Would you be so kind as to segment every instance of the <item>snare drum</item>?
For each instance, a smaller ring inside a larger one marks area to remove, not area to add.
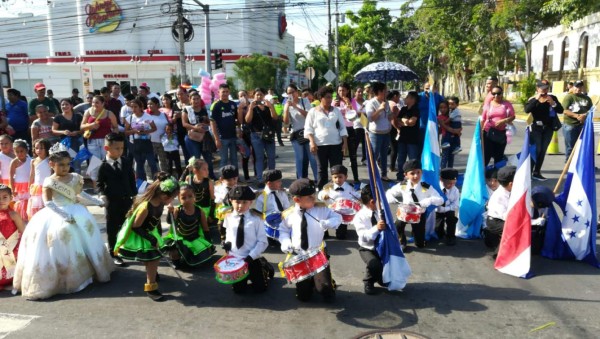
[[[397,213],[396,215],[399,220],[406,223],[415,224],[419,223],[422,214],[424,213],[425,209],[422,207],[413,203],[409,203],[405,204],[399,204],[397,209]]]
[[[223,284],[233,284],[241,281],[246,278],[249,274],[248,265],[243,259],[239,258],[233,256],[225,255],[214,264],[214,269],[216,273],[215,277],[217,281]]]
[[[305,254],[300,254],[293,257],[283,263],[283,271],[288,281],[292,283],[296,283],[310,278],[326,269],[329,264],[326,255],[319,249],[314,249]]]
[[[340,198],[338,199],[330,206],[333,211],[341,215],[344,223],[348,223],[352,221],[355,214],[361,209],[361,204],[356,200]]]
[[[349,121],[353,122],[353,121],[357,120],[358,116],[357,112],[354,110],[347,110],[345,116],[345,118]]]
[[[273,239],[278,240],[279,236],[279,227],[282,220],[281,217],[281,213],[277,212],[273,212],[266,216],[264,223],[265,232],[268,237]]]

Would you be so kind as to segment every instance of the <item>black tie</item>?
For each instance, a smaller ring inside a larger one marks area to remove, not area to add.
[[[413,202],[418,203],[419,201],[418,197],[416,196],[414,188],[412,188],[410,189],[412,200],[413,198]]]
[[[308,229],[307,231],[308,226],[306,217],[305,212],[306,214],[306,210],[301,210],[302,214],[301,229],[301,247],[304,251],[308,249]]]
[[[236,247],[239,249],[243,246],[244,242],[244,215],[240,215],[240,219],[237,231],[236,242]]]
[[[371,222],[372,226],[378,225],[377,224],[378,222],[376,218],[376,211],[373,211],[372,214],[371,218]],[[380,236],[381,234],[382,233],[378,234],[374,241],[375,247],[377,247],[380,240]]]
[[[343,191],[345,190],[341,187],[337,187],[336,189],[335,187],[335,191]]]
[[[270,192],[273,194],[275,202],[277,206],[277,208],[280,212],[284,210],[283,206],[275,191]]]
[[[443,190],[444,197],[446,197],[446,196],[447,191],[445,187]],[[445,207],[446,205],[446,201],[443,201],[445,202],[441,205]]]
[[[119,172],[118,171],[120,170],[119,166],[119,162],[118,161],[114,161],[114,164],[113,164],[115,171]]]

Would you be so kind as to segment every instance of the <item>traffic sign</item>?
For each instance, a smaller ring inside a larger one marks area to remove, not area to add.
[[[305,75],[307,79],[313,79],[315,76],[315,71],[313,67],[308,67],[305,71]]]
[[[336,79],[336,75],[332,70],[328,70],[328,71],[324,76],[325,79],[329,82],[331,82]]]

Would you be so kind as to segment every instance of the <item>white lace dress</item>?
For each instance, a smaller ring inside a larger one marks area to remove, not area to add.
[[[115,269],[112,261],[103,243],[98,226],[94,218],[84,206],[67,198],[57,192],[53,192],[53,201],[63,210],[74,217],[75,223],[71,224],[66,222],[63,217],[46,207],[35,214],[29,222],[22,236],[13,283],[15,289],[20,290],[23,296],[28,299],[45,299],[57,294],[64,294],[77,292],[83,289],[93,281],[106,282],[110,280],[110,273]],[[70,174],[73,178],[66,184],[73,188],[78,195],[82,191],[83,177],[77,174]],[[49,187],[54,179],[49,177],[44,180],[43,187]]]

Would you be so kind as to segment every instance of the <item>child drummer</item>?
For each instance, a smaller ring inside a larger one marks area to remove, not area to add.
[[[290,203],[287,194],[282,188],[282,171],[275,169],[273,170],[267,170],[263,172],[263,177],[265,181],[265,187],[262,193],[257,197],[255,207],[257,211],[261,211],[263,220],[266,220],[267,216],[276,213],[281,213],[286,209],[290,207]],[[269,244],[274,245],[271,238],[269,238]]]
[[[233,211],[226,214],[223,224],[225,231],[225,240],[223,247],[228,254],[244,260],[248,265],[249,274],[247,278],[239,282],[232,285],[233,289],[235,293],[241,293],[245,291],[248,286],[248,280],[251,281],[252,289],[256,292],[264,292],[266,289],[269,275],[260,258],[262,254],[268,245],[267,238],[263,226],[263,222],[258,213],[249,210],[255,198],[255,194],[249,187],[245,186],[235,185],[229,192],[229,199],[233,207]]]
[[[340,215],[334,212],[322,203],[315,203],[315,186],[313,182],[307,179],[298,179],[291,184],[289,191],[293,197],[294,205],[284,212],[280,229],[280,236],[281,248],[284,253],[306,254],[322,247],[324,232],[330,229],[336,229],[341,223],[342,219]],[[335,287],[331,275],[330,264],[326,269],[307,279],[296,283],[296,297],[301,301],[309,301],[314,289],[322,295],[325,301],[330,302],[335,298]]]
[[[445,240],[445,244],[449,246],[455,245],[456,241],[455,231],[458,220],[456,213],[459,207],[460,193],[458,189],[455,185],[458,177],[458,170],[451,168],[446,168],[441,170],[440,177],[440,182],[444,196],[445,194],[446,201],[436,209],[436,222],[435,231],[439,240]]]
[[[227,165],[221,168],[221,179],[219,183],[215,185],[214,190],[215,202],[217,206],[216,209],[216,215],[218,220],[218,227],[221,237],[221,241],[223,241],[225,237],[225,230],[223,227],[223,213],[231,210],[231,205],[228,196],[230,189],[237,185],[239,174],[238,169],[232,165]]]
[[[338,199],[360,200],[360,194],[354,190],[352,186],[346,182],[347,179],[348,169],[342,165],[335,165],[330,170],[332,177],[332,182],[325,185],[318,195],[319,200],[323,201],[329,205],[333,203]],[[347,224],[341,224],[336,231],[336,239],[345,239],[347,234]]]
[[[405,176],[405,180],[395,185],[386,192],[386,196],[389,202],[396,202],[414,204],[423,208],[426,208],[432,205],[437,206],[442,205],[444,201],[437,191],[428,184],[421,181],[422,173],[422,169],[420,161],[412,159],[405,162],[403,167],[403,171]],[[418,248],[423,248],[426,246],[425,237],[425,227],[426,217],[424,213],[421,215],[418,223],[412,225],[412,231],[415,243]],[[401,242],[403,249],[406,247],[407,241],[404,231],[407,223],[398,219],[396,226],[401,237]]]
[[[376,207],[370,185],[366,185],[361,191],[361,200],[364,205],[362,209],[355,215],[353,221],[358,237],[358,242],[360,247],[359,252],[361,259],[366,263],[366,272],[363,280],[364,284],[364,293],[370,295],[377,293],[373,283],[377,282],[383,287],[382,275],[383,269],[383,263],[376,249],[380,233],[386,228],[386,224],[384,220],[380,220],[379,215],[376,210]]]

